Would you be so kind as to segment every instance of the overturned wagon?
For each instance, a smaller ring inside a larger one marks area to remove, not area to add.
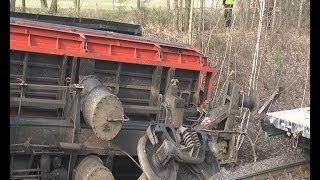
[[[230,82],[225,93],[223,104],[217,109],[210,104],[213,85],[214,69],[208,65],[207,59],[194,48],[186,45],[163,42],[138,36],[141,28],[135,25],[106,23],[102,21],[87,20],[83,24],[78,18],[75,24],[70,18],[13,13],[10,19],[10,128],[11,179],[37,178],[46,179],[54,178],[59,179],[133,179],[142,178],[153,179],[208,178],[219,170],[218,162],[231,162],[236,160],[234,144],[239,132],[234,131],[235,121],[239,106],[253,107],[251,97],[240,96],[238,84]],[[199,124],[205,118],[214,120],[207,125]],[[65,26],[62,22],[69,22]]]

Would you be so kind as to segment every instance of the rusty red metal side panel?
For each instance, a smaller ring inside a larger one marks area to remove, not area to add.
[[[78,57],[127,63],[139,64],[155,66],[169,67],[197,71],[213,75],[214,69],[208,65],[207,58],[202,55],[199,51],[191,46],[162,42],[140,37],[108,32],[75,27],[56,24],[25,20],[18,18],[11,18],[10,27],[10,46],[11,50],[25,51],[32,52],[58,55],[62,55]],[[207,85],[205,91],[210,94],[212,93],[213,76],[206,81]]]

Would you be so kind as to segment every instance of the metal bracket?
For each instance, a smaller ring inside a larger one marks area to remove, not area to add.
[[[117,119],[107,120],[110,121],[119,121],[126,122],[130,120],[130,118],[126,115],[123,116],[126,118],[121,119]]]
[[[81,129],[80,122],[80,107],[81,109],[80,105],[81,107],[80,100],[80,93],[79,89],[77,89],[76,94],[74,97],[74,110],[73,114],[74,113],[75,129],[75,133],[80,133]]]
[[[79,33],[80,38],[81,36],[82,42],[81,47],[84,52],[89,52],[87,45],[87,40],[83,33]]]

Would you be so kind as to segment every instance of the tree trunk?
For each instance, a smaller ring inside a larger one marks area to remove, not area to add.
[[[271,30],[272,34],[274,31],[275,18],[276,14],[276,6],[277,0],[274,0],[273,10],[272,15]]]
[[[14,13],[15,9],[16,0],[11,0],[10,5],[10,11],[13,11]]]
[[[170,10],[170,0],[167,0],[167,9]]]
[[[204,12],[204,1],[206,0],[200,0],[200,18],[199,27],[198,28],[199,32],[202,31],[203,31],[203,26]]]
[[[251,24],[250,28],[250,32],[252,30],[255,18],[256,11],[257,7],[257,3],[259,2],[253,1],[254,5],[253,3],[253,9],[254,7],[253,11]]]
[[[137,8],[140,9],[141,7],[141,5],[140,0],[137,0]]]
[[[283,10],[282,12],[283,5],[281,0],[279,3],[279,10],[280,8],[278,20],[279,24],[278,22],[278,27],[277,28],[279,29],[281,27],[283,19]]]
[[[283,15],[284,19],[284,28],[288,28],[287,27],[289,20],[289,13],[288,8],[289,10],[289,4],[288,0],[285,0],[285,5],[283,9],[284,9],[284,17]]]
[[[52,0],[50,7],[50,11],[48,12],[53,13],[57,13],[57,8],[58,10],[57,3],[58,5],[58,0]]]
[[[183,31],[183,1],[185,0],[179,0],[179,5],[178,9],[179,7],[179,12],[178,21],[179,31]]]
[[[77,1],[77,12],[79,15],[80,11],[80,2],[82,1],[78,0]]]
[[[25,13],[26,12],[25,9],[25,0],[22,0],[22,12]]]
[[[95,8],[96,14],[98,12],[99,8],[97,2]]]
[[[304,0],[301,0],[299,10],[298,23],[298,33],[301,26],[302,13]]]
[[[74,0],[74,8],[77,14],[78,13],[80,12],[80,0]]]
[[[77,6],[78,0],[74,0],[74,9],[77,9],[78,4]]]
[[[200,3],[201,9],[201,19],[200,17],[201,21],[201,52],[205,51],[204,50],[204,31],[203,33],[204,29],[204,14],[205,0],[201,0],[201,5]]]
[[[216,2],[215,8],[218,8],[218,4],[222,3],[218,0]]]
[[[184,12],[185,16],[184,21],[185,21],[184,26],[184,30],[187,30],[188,28],[190,16],[191,2],[191,0],[185,0],[185,14]]]
[[[48,8],[47,1],[48,0],[40,0],[41,4],[41,8]]]
[[[191,0],[190,7],[189,23],[188,32],[189,36],[188,43],[191,44],[192,44],[192,23],[193,17],[192,19],[193,15],[193,12],[194,0]]]
[[[174,28],[175,30],[179,31],[179,13],[178,0],[174,0],[174,12],[175,16],[174,23]]]
[[[250,0],[246,0],[248,1],[245,1],[245,6],[244,4],[245,8],[245,12],[244,19],[243,30],[245,30],[247,26],[249,14],[251,4],[249,3],[251,3]]]

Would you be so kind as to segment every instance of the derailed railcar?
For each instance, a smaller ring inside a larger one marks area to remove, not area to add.
[[[269,112],[264,115],[261,119],[261,126],[264,131],[266,136],[269,137],[280,135],[284,135],[287,137],[294,139],[294,147],[299,146],[308,153],[310,149],[310,112],[310,107],[306,107],[304,108],[300,108],[282,111],[273,112]]]
[[[238,84],[229,81],[223,103],[219,108],[214,108],[210,102],[213,86],[214,70],[198,50],[190,46],[158,41],[122,33],[138,32],[140,28],[127,30],[125,24],[118,24],[114,27],[97,30],[97,26],[101,21],[92,21],[91,25],[70,24],[70,19],[64,18],[68,25],[63,25],[58,18],[42,17],[20,18],[16,15],[10,18],[10,129],[11,179],[37,178],[46,179],[135,179],[139,178],[155,179],[208,178],[219,170],[219,163],[236,161],[234,145],[239,132],[235,131],[235,119],[240,105],[252,109],[256,106],[254,98],[240,94]],[[212,119],[210,123],[199,123],[204,120]],[[109,32],[109,28],[117,32]]]

